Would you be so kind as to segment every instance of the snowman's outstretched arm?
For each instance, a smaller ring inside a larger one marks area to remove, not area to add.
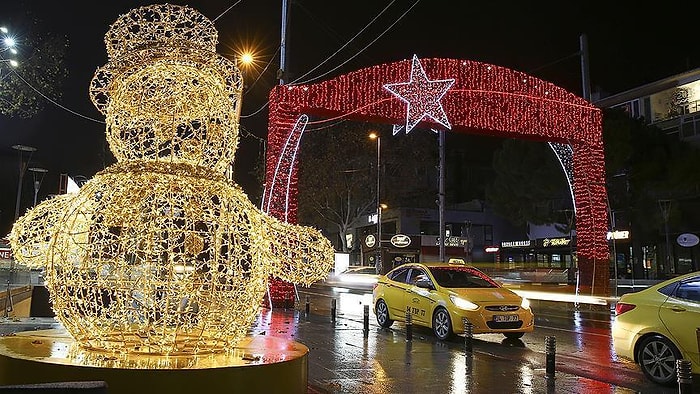
[[[58,221],[65,215],[66,208],[75,197],[75,194],[63,194],[56,196],[37,205],[29,210],[14,223],[9,237],[14,259],[30,268],[40,268],[48,265],[47,252]]]
[[[329,240],[314,228],[285,223],[268,216],[264,232],[267,239],[272,241],[267,249],[269,262],[272,262],[273,271],[271,274],[283,280],[297,284],[309,285],[327,276],[334,264],[334,250]]]

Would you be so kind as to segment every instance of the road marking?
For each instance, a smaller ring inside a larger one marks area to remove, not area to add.
[[[609,338],[612,336],[610,335],[602,334],[585,331],[575,331],[567,329],[552,327],[547,326],[535,325],[535,327],[552,330],[561,331],[578,334],[582,334]]]

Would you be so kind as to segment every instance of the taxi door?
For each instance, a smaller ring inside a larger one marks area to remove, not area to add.
[[[406,267],[395,271],[389,281],[387,279],[383,297],[389,310],[391,319],[401,321],[405,320],[405,315],[404,296],[408,286],[406,282],[410,267]]]
[[[659,313],[660,318],[675,340],[680,346],[683,353],[696,365],[700,365],[700,340],[698,332],[700,328],[700,275],[683,281],[672,295],[661,305]]]
[[[432,307],[433,301],[431,298],[431,293],[429,289],[422,288],[415,285],[416,280],[422,276],[428,277],[426,272],[419,268],[414,267],[409,274],[407,282],[407,286],[404,297],[404,302],[405,308],[404,313],[410,313],[414,323],[429,327],[432,325]]]

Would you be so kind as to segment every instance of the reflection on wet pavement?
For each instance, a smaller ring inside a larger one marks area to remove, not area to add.
[[[532,393],[554,392],[561,393],[579,393],[583,387],[587,392],[606,393],[631,393],[635,392],[585,378],[561,373],[549,390],[544,375],[544,358],[523,357],[523,354],[533,354],[522,340],[504,340],[501,335],[496,343],[477,339],[476,350],[471,354],[466,354],[460,340],[445,343],[435,340],[429,330],[417,329],[412,341],[407,341],[403,327],[398,325],[392,329],[382,329],[373,325],[367,338],[363,334],[361,316],[362,307],[345,318],[347,310],[343,309],[342,315],[333,323],[328,316],[311,314],[307,317],[303,311],[262,311],[259,321],[252,330],[253,335],[277,335],[296,340],[309,347],[309,381],[313,386],[330,393],[421,393],[425,392],[454,393],[489,393],[493,392]],[[514,355],[509,353],[517,349]]]

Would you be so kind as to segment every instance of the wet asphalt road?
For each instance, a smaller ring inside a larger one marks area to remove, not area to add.
[[[628,360],[620,358],[614,353],[610,331],[613,314],[604,308],[582,305],[576,310],[571,304],[533,301],[533,307],[536,317],[536,329],[519,340],[509,340],[498,334],[483,334],[475,336],[472,342],[472,379],[475,371],[482,371],[478,375],[480,382],[491,382],[495,385],[501,385],[507,381],[513,383],[496,392],[526,393],[530,392],[621,393],[678,393],[678,386],[665,387],[654,384],[645,378],[637,365]],[[331,321],[332,299],[336,300],[336,324],[364,327],[364,304],[372,305],[371,291],[364,289],[349,290],[320,285],[299,289],[300,296],[296,308],[304,315],[308,295],[310,313],[317,319]],[[465,343],[463,337],[446,342],[437,340],[430,329],[414,326],[411,361],[416,362],[415,347],[417,343],[424,344],[449,354],[440,356],[452,360],[448,365],[463,365],[465,361]],[[534,382],[544,379],[546,362],[545,337],[554,337],[556,342],[556,373],[559,379],[569,381],[566,387],[539,387],[534,391]],[[389,329],[380,329],[370,308],[368,320],[371,336],[377,336],[376,341],[389,340],[406,344],[406,325],[397,322]],[[479,384],[466,391],[455,390],[462,378],[450,378],[448,371],[429,368],[422,371],[420,380],[457,380],[450,385],[437,385],[445,390],[435,392],[488,392],[489,383]],[[700,376],[694,375],[693,392],[700,392]],[[430,358],[434,356],[429,349],[419,357]],[[365,349],[366,352],[382,353],[382,349]],[[366,392],[395,392],[378,390]],[[310,368],[310,379],[315,375]]]
[[[316,285],[309,288],[299,287],[299,300],[288,308],[264,309],[250,331],[250,335],[270,335],[292,339],[309,347],[308,366],[309,393],[627,393],[651,393],[670,394],[679,392],[677,387],[662,387],[648,381],[634,363],[617,357],[613,350],[610,334],[611,312],[599,309],[589,310],[584,306],[576,310],[563,304],[533,302],[536,317],[536,329],[519,340],[509,340],[498,334],[482,334],[474,337],[471,352],[465,351],[465,340],[460,338],[445,342],[437,340],[430,329],[414,326],[412,339],[408,342],[405,324],[395,323],[389,330],[379,327],[371,310],[365,322],[364,305],[372,304],[371,294],[366,290],[334,289],[330,287]],[[61,327],[52,318],[5,319],[0,320],[0,336],[12,332]],[[556,338],[555,379],[546,379],[545,340],[547,336]],[[694,376],[693,392],[700,393],[700,376]],[[309,303],[309,315],[305,314],[307,296]],[[330,314],[335,299],[336,315]]]

